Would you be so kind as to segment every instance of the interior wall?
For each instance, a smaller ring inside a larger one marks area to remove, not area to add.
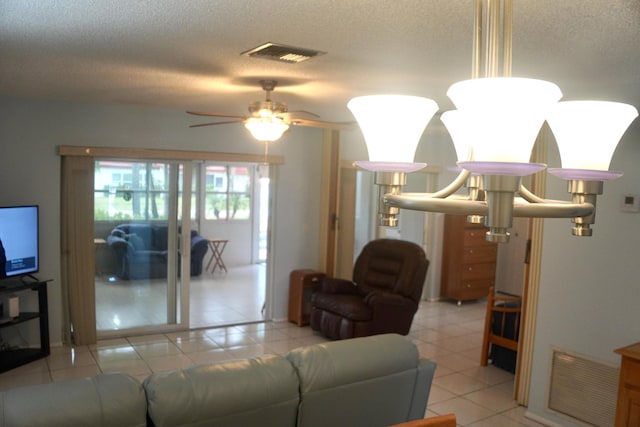
[[[622,197],[626,194],[640,194],[640,170],[637,166],[640,161],[640,120],[636,119],[618,147],[609,169],[625,171],[621,179],[604,183],[604,194],[598,197],[597,215],[592,237],[571,237],[571,223],[565,219],[546,219],[544,226],[541,278],[530,392],[529,411],[535,415],[562,425],[574,425],[545,410],[549,375],[551,347],[555,346],[610,363],[620,364],[619,356],[612,352],[616,349],[638,341],[640,336],[640,325],[637,315],[640,287],[638,283],[638,248],[640,244],[640,214],[620,211]],[[547,197],[567,200],[566,183],[554,177],[548,177]],[[558,166],[557,154],[550,151],[550,166]]]
[[[40,204],[40,278],[54,279],[49,285],[49,317],[51,343],[61,342],[62,316],[60,286],[60,161],[56,146],[63,145],[98,146],[212,151],[242,153],[263,153],[263,147],[250,138],[242,126],[224,126],[189,129],[195,119],[180,110],[129,106],[76,103],[60,101],[0,97],[0,141],[1,146],[0,167],[0,205]],[[322,130],[296,127],[270,148],[271,154],[284,156],[284,164],[278,166],[273,186],[275,208],[277,213],[272,220],[272,239],[271,254],[274,259],[271,272],[272,288],[272,318],[286,318],[288,279],[291,270],[303,267],[317,268],[318,251],[316,243],[319,237],[317,214],[319,210],[318,191],[320,184],[319,165],[313,160],[320,158]]]

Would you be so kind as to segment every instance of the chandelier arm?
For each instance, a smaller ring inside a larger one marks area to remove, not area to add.
[[[403,209],[450,214],[469,215],[479,215],[483,216],[487,214],[488,210],[486,203],[479,201],[473,201],[463,196],[458,197],[454,196],[446,198],[438,197],[433,197],[436,193],[404,193],[402,194],[385,194],[383,198],[385,204]]]
[[[444,188],[434,193],[431,193],[429,197],[436,198],[446,198],[452,195],[457,191],[465,184],[467,180],[470,175],[469,171],[463,169],[453,181]]]
[[[397,208],[439,213],[465,215],[477,215],[486,216],[488,212],[486,201],[472,201],[467,196],[456,195],[446,198],[433,197],[435,193],[404,193],[402,194],[384,194],[383,199],[385,204]],[[519,198],[514,201],[513,216],[517,217],[538,218],[571,218],[588,216],[594,212],[594,205],[590,203],[573,203],[565,202],[531,203]]]
[[[543,218],[570,218],[585,217],[592,214],[595,208],[593,204],[589,203],[572,203],[560,201],[548,201],[545,203],[535,202],[537,203],[530,203],[521,199],[514,200],[514,209],[513,213],[514,217]]]
[[[548,201],[536,195],[528,189],[525,185],[521,184],[518,192],[522,198],[526,200],[531,203],[543,203],[548,202]]]
[[[560,200],[546,199],[539,197],[529,190],[523,185],[521,185],[518,192],[521,197],[528,202],[535,204],[566,204],[570,202]]]

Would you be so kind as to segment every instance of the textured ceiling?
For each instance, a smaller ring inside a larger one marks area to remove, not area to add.
[[[291,110],[305,110],[320,114],[323,120],[353,120],[345,105],[352,96],[376,93],[403,93],[434,98],[444,109],[451,108],[445,92],[452,83],[470,77],[473,0],[184,0],[0,0],[0,95],[38,97],[95,102],[132,104],[244,114],[248,103],[263,97],[257,80],[268,77],[280,81],[272,97],[288,103]],[[514,0],[514,32],[513,75],[547,79],[559,84],[567,100],[591,97],[624,101],[640,107],[640,0]],[[298,65],[239,56],[243,52],[268,41],[328,52],[324,55]]]

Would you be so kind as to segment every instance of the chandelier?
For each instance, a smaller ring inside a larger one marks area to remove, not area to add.
[[[405,209],[467,215],[470,222],[483,222],[487,228],[486,240],[497,243],[508,242],[513,217],[570,218],[574,224],[572,234],[578,236],[592,236],[591,226],[595,221],[596,196],[603,193],[603,182],[621,177],[623,172],[609,171],[609,164],[619,140],[638,113],[633,106],[616,102],[596,101],[560,101],[563,92],[554,83],[533,79],[511,77],[511,0],[476,0],[475,7],[472,79],[452,84],[447,93],[457,109],[441,114],[441,120],[449,132],[455,147],[460,173],[449,185],[436,193],[402,193],[401,188],[406,182],[407,174],[424,168],[426,163],[414,163],[415,151],[424,129],[438,110],[437,102],[424,98],[400,95],[376,95],[353,98],[348,104],[360,127],[366,143],[370,160],[355,162],[358,167],[375,172],[375,184],[379,187],[378,224],[385,226],[397,226],[399,209]],[[549,173],[566,180],[572,201],[547,200],[537,196],[520,183],[522,178],[544,170],[547,165],[529,162],[535,141],[545,120],[553,133],[559,149],[562,167],[549,169]],[[480,77],[481,51],[484,58],[484,77]],[[461,195],[456,192],[466,184],[469,194]],[[502,55],[502,77],[498,73]]]

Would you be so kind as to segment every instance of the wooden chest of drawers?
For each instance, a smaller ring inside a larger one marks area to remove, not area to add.
[[[446,215],[444,225],[443,262],[442,266],[440,295],[444,297],[457,300],[459,305],[462,301],[487,297],[490,287],[494,285],[495,277],[497,250],[497,244],[485,241],[486,228],[480,224],[470,224],[466,222],[466,216]]]
[[[621,348],[615,351],[622,356],[622,358],[619,382],[618,398],[617,402],[615,424],[616,427],[636,427],[640,426],[640,342],[627,347]]]

